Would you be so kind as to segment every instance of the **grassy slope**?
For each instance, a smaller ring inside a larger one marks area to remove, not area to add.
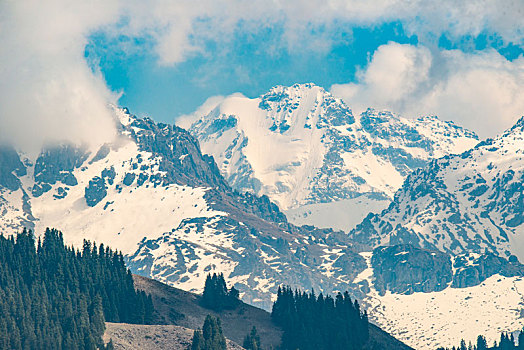
[[[104,335],[104,341],[107,343],[112,338],[115,350],[159,350],[188,349],[191,344],[193,334],[193,330],[178,326],[170,325],[144,325],[113,323],[106,323],[106,331]],[[229,340],[227,342],[228,350],[242,350],[243,348]]]
[[[256,326],[264,348],[272,346],[276,348],[280,342],[282,332],[272,322],[268,312],[243,303],[234,310],[217,313],[199,306],[201,296],[178,289],[148,278],[134,275],[136,287],[151,294],[157,313],[157,322],[161,324],[171,324],[192,329],[201,327],[207,314],[218,316],[222,321],[222,328],[226,337],[237,343],[242,344],[243,339],[253,326]],[[406,350],[411,349],[374,325],[370,325],[370,341],[368,349],[381,350],[385,349],[392,350]]]

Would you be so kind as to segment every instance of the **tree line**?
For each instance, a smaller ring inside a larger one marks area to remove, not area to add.
[[[0,236],[0,316],[0,348],[13,350],[22,349],[105,349],[102,338],[105,328],[105,321],[147,324],[153,320],[153,307],[151,297],[135,290],[131,273],[125,266],[122,254],[104,246],[85,241],[81,250],[65,246],[61,232],[53,229],[46,229],[42,240],[35,241],[34,234],[27,229],[15,236]]]
[[[492,347],[489,346],[485,337],[481,335],[478,336],[475,344],[470,343],[468,344],[463,340],[461,340],[460,345],[449,348],[440,347],[436,350],[524,350],[524,329],[518,333],[517,338],[511,333],[502,332],[500,336],[499,342],[495,341]]]
[[[194,330],[191,344],[188,350],[226,350],[227,348],[226,340],[222,330],[220,318],[207,315],[202,328]],[[260,338],[254,325],[251,331],[244,339],[243,346],[244,350],[261,350],[260,342]]]
[[[343,294],[338,293],[335,298],[321,294],[317,296],[312,292],[293,291],[290,287],[279,287],[276,300],[273,305],[271,316],[273,323],[283,330],[280,350],[324,350],[339,349],[352,350],[363,349],[369,338],[369,323],[366,311],[362,311],[357,300],[352,300],[347,291]],[[233,287],[229,290],[222,274],[207,275],[202,300],[203,306],[216,311],[227,309],[233,309],[240,303],[238,291]],[[196,329],[193,338],[191,350],[224,350],[225,343],[221,341],[223,337],[219,319],[208,316],[201,331]],[[250,350],[260,350],[262,342],[254,326],[244,339],[243,348]]]
[[[273,305],[271,317],[276,325],[280,326],[283,331],[282,342],[281,346],[283,350],[293,350],[298,349],[302,350],[357,349],[362,349],[369,337],[369,325],[367,313],[362,311],[357,300],[352,301],[347,291],[343,294],[339,293],[335,298],[321,294],[317,297],[313,291],[309,293],[300,291],[294,291],[289,287],[279,288],[276,300]]]

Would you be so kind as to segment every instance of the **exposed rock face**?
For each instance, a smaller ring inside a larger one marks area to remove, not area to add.
[[[85,189],[85,193],[84,197],[88,206],[92,207],[99,203],[107,194],[107,190],[105,184],[104,178],[100,177],[96,177],[89,181],[89,185]]]
[[[156,123],[152,120],[148,118],[139,119],[134,117],[124,128],[136,142],[140,150],[151,153],[159,157],[159,171],[165,173],[164,178],[156,180],[160,183],[162,182],[189,185],[193,187],[202,186],[218,187],[222,189],[228,188],[228,186],[218,170],[213,158],[202,154],[198,142],[185,130],[172,125],[161,123]]]
[[[451,257],[444,253],[437,251],[432,251],[416,248],[410,245],[395,245],[397,246],[381,247],[375,249],[371,260],[374,271],[374,285],[379,293],[385,293],[386,289],[393,293],[404,294],[411,294],[415,292],[430,292],[443,290],[448,287],[453,277]]]
[[[454,267],[456,271],[453,277],[452,287],[462,288],[474,286],[480,284],[488,278],[496,274],[507,277],[524,276],[524,265],[520,264],[516,258],[512,257],[508,260],[501,257],[490,254],[481,255],[475,254],[466,254],[468,255],[457,256],[454,261]]]
[[[23,163],[22,163],[18,154],[12,147],[4,146],[0,146],[0,186],[12,191],[15,191],[20,188],[20,182],[18,177],[26,175],[26,168]]]
[[[397,192],[391,205],[381,213],[370,215],[349,234],[353,239],[373,247],[383,245],[408,243],[431,249],[438,249],[455,255],[472,252],[482,254],[486,251],[506,258],[513,255],[523,259],[524,235],[524,117],[518,123],[495,139],[481,142],[474,148],[460,155],[447,156],[431,162],[428,166],[417,170],[408,176],[402,188]]]
[[[70,145],[59,145],[44,149],[38,157],[34,166],[34,185],[32,189],[32,193],[34,197],[38,197],[51,189],[53,185],[59,182],[66,186],[76,186],[78,182],[73,172],[75,169],[80,168],[87,158],[88,154],[83,148]]]
[[[272,297],[281,283],[328,293],[348,289],[360,294],[358,289],[348,285],[366,266],[345,234],[328,229],[294,226],[268,197],[234,191],[224,180],[212,157],[201,154],[198,142],[186,130],[129,114],[125,109],[118,112],[120,137],[112,143],[91,149],[69,145],[59,145],[45,148],[36,160],[27,160],[27,172],[15,151],[0,159],[5,164],[5,193],[0,193],[7,200],[0,202],[3,228],[19,228],[29,224],[36,225],[37,232],[47,225],[62,228],[66,241],[79,245],[85,237],[124,251],[129,265],[134,272],[194,291],[201,291],[207,272],[223,272],[230,283],[235,285],[244,300],[269,309]]]
[[[417,292],[437,292],[449,287],[456,288],[463,288],[477,286],[490,277],[496,275],[508,277],[524,276],[524,266],[513,256],[509,260],[490,253],[484,254],[469,253],[455,256],[436,250],[430,250],[418,248],[412,245],[395,245],[393,246],[379,247],[374,250],[371,260],[373,271],[373,283],[376,290],[383,295],[387,291],[399,294],[411,294]]]

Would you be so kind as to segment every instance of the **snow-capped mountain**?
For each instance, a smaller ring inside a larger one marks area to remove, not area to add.
[[[397,192],[391,205],[380,214],[370,215],[350,233],[353,239],[374,246],[404,243],[410,243],[424,247],[436,248],[442,251],[454,253],[490,251],[505,257],[516,255],[520,260],[524,259],[524,118],[521,118],[513,127],[494,139],[489,139],[480,143],[476,147],[461,154],[448,156],[433,161],[426,167],[420,169],[409,175],[401,189]]]
[[[293,222],[348,230],[363,219],[369,211],[378,211],[385,208],[407,175],[412,171],[427,164],[429,160],[453,153],[460,153],[472,147],[478,142],[475,134],[452,123],[441,121],[435,117],[424,117],[414,120],[405,119],[391,113],[369,109],[356,117],[347,105],[322,88],[312,84],[297,84],[290,87],[277,86],[259,98],[251,99],[240,96],[228,97],[209,113],[193,124],[189,130],[200,142],[203,152],[214,156],[222,173],[232,187],[240,191],[250,191],[258,195],[267,195],[283,209]]]
[[[370,214],[349,234],[351,239],[369,246],[363,250],[376,249],[371,253],[360,253],[367,259],[368,267],[357,279],[369,281],[370,289],[365,298],[373,319],[382,327],[417,349],[427,349],[457,344],[457,339],[474,340],[478,334],[486,335],[490,343],[499,337],[500,332],[515,332],[524,326],[522,315],[524,304],[523,266],[517,261],[524,258],[524,188],[522,184],[524,177],[524,117],[511,128],[494,139],[488,139],[460,155],[451,155],[431,161],[426,167],[416,170],[408,177],[388,208],[379,214]],[[410,249],[399,249],[408,243],[412,245]],[[421,247],[431,249],[423,255]]]
[[[460,320],[467,315],[473,320],[472,310],[490,297],[509,295],[509,301],[489,309],[492,314],[481,313],[478,331],[485,334],[494,329],[510,330],[522,327],[520,315],[510,304],[520,296],[522,286],[518,282],[524,271],[518,262],[487,254],[450,255],[444,252],[407,246],[395,246],[366,251],[366,244],[356,244],[346,234],[326,229],[293,226],[269,197],[234,191],[222,176],[212,157],[202,154],[197,140],[183,129],[133,116],[125,110],[117,110],[120,135],[113,143],[94,148],[65,144],[51,145],[34,157],[20,153],[7,146],[0,147],[0,223],[3,234],[10,234],[24,226],[34,228],[38,234],[48,225],[63,230],[66,241],[80,246],[84,237],[122,250],[132,271],[189,290],[201,292],[207,272],[223,272],[227,280],[239,289],[244,301],[268,308],[279,283],[330,293],[347,290],[371,307],[370,318],[409,344],[421,349],[430,348],[441,339],[449,339],[450,344],[456,344],[464,334],[458,332],[450,338],[442,312],[448,312],[445,305],[453,300],[455,319]],[[416,323],[413,309],[431,315]],[[506,187],[500,191],[510,191],[513,186]],[[461,323],[457,320],[455,329],[460,329]],[[412,305],[412,309],[405,311],[405,305]]]
[[[84,238],[107,244],[124,252],[133,271],[192,291],[201,291],[207,274],[214,271],[221,272],[240,290],[243,300],[269,308],[272,297],[281,283],[330,292],[343,289],[365,266],[364,260],[353,250],[346,234],[309,227],[299,228],[288,223],[286,218],[268,198],[236,192],[229,187],[215,165],[213,158],[202,154],[197,141],[184,129],[135,117],[124,110],[118,110],[119,138],[114,142],[95,149],[64,144],[48,146],[34,160],[7,147],[0,148],[0,194],[1,230],[6,234],[14,233],[23,226],[33,228],[40,234],[48,225],[62,230],[67,242],[80,247]]]

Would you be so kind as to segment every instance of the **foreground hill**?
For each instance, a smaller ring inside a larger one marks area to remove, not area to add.
[[[64,245],[61,233],[55,230],[47,229],[42,239],[36,241],[32,232],[24,230],[15,237],[4,237],[0,231],[0,349],[10,350],[35,349],[58,349],[71,350],[90,349],[111,350],[110,346],[103,346],[102,338],[105,321],[147,324],[152,321],[153,309],[152,300],[144,293],[135,289],[132,275],[125,265],[121,254],[101,245],[97,246],[85,241],[81,251]]]
[[[193,331],[192,329],[171,325],[139,325],[120,323],[106,323],[106,330],[104,336],[104,340],[107,344],[111,339],[115,350],[171,350],[176,349],[185,350],[189,349],[192,341]],[[227,350],[241,350],[244,348],[227,339]]]
[[[291,220],[298,224],[310,224],[319,227],[329,227],[348,231],[371,211],[380,210],[384,208],[410,172],[427,164],[429,160],[453,153],[460,153],[474,146],[478,142],[475,134],[450,122],[442,121],[435,117],[425,117],[414,120],[406,119],[391,113],[369,109],[360,115],[354,115],[349,106],[320,87],[313,84],[296,84],[290,87],[278,86],[258,98],[252,99],[240,96],[230,96],[208,114],[193,124],[189,130],[200,142],[203,152],[214,156],[221,172],[233,188],[242,192],[249,191],[259,195],[267,195],[283,209]]]
[[[264,349],[270,346],[277,347],[280,343],[282,333],[280,329],[274,325],[268,312],[243,303],[233,310],[226,310],[218,313],[204,308],[200,305],[201,296],[172,287],[154,280],[134,275],[135,285],[138,289],[144,290],[151,294],[157,314],[158,323],[172,324],[191,329],[201,327],[206,315],[210,314],[221,318],[224,335],[233,341],[240,344],[254,325],[260,335]],[[401,350],[410,348],[386,333],[376,326],[370,324],[370,342],[365,349],[382,349]]]

